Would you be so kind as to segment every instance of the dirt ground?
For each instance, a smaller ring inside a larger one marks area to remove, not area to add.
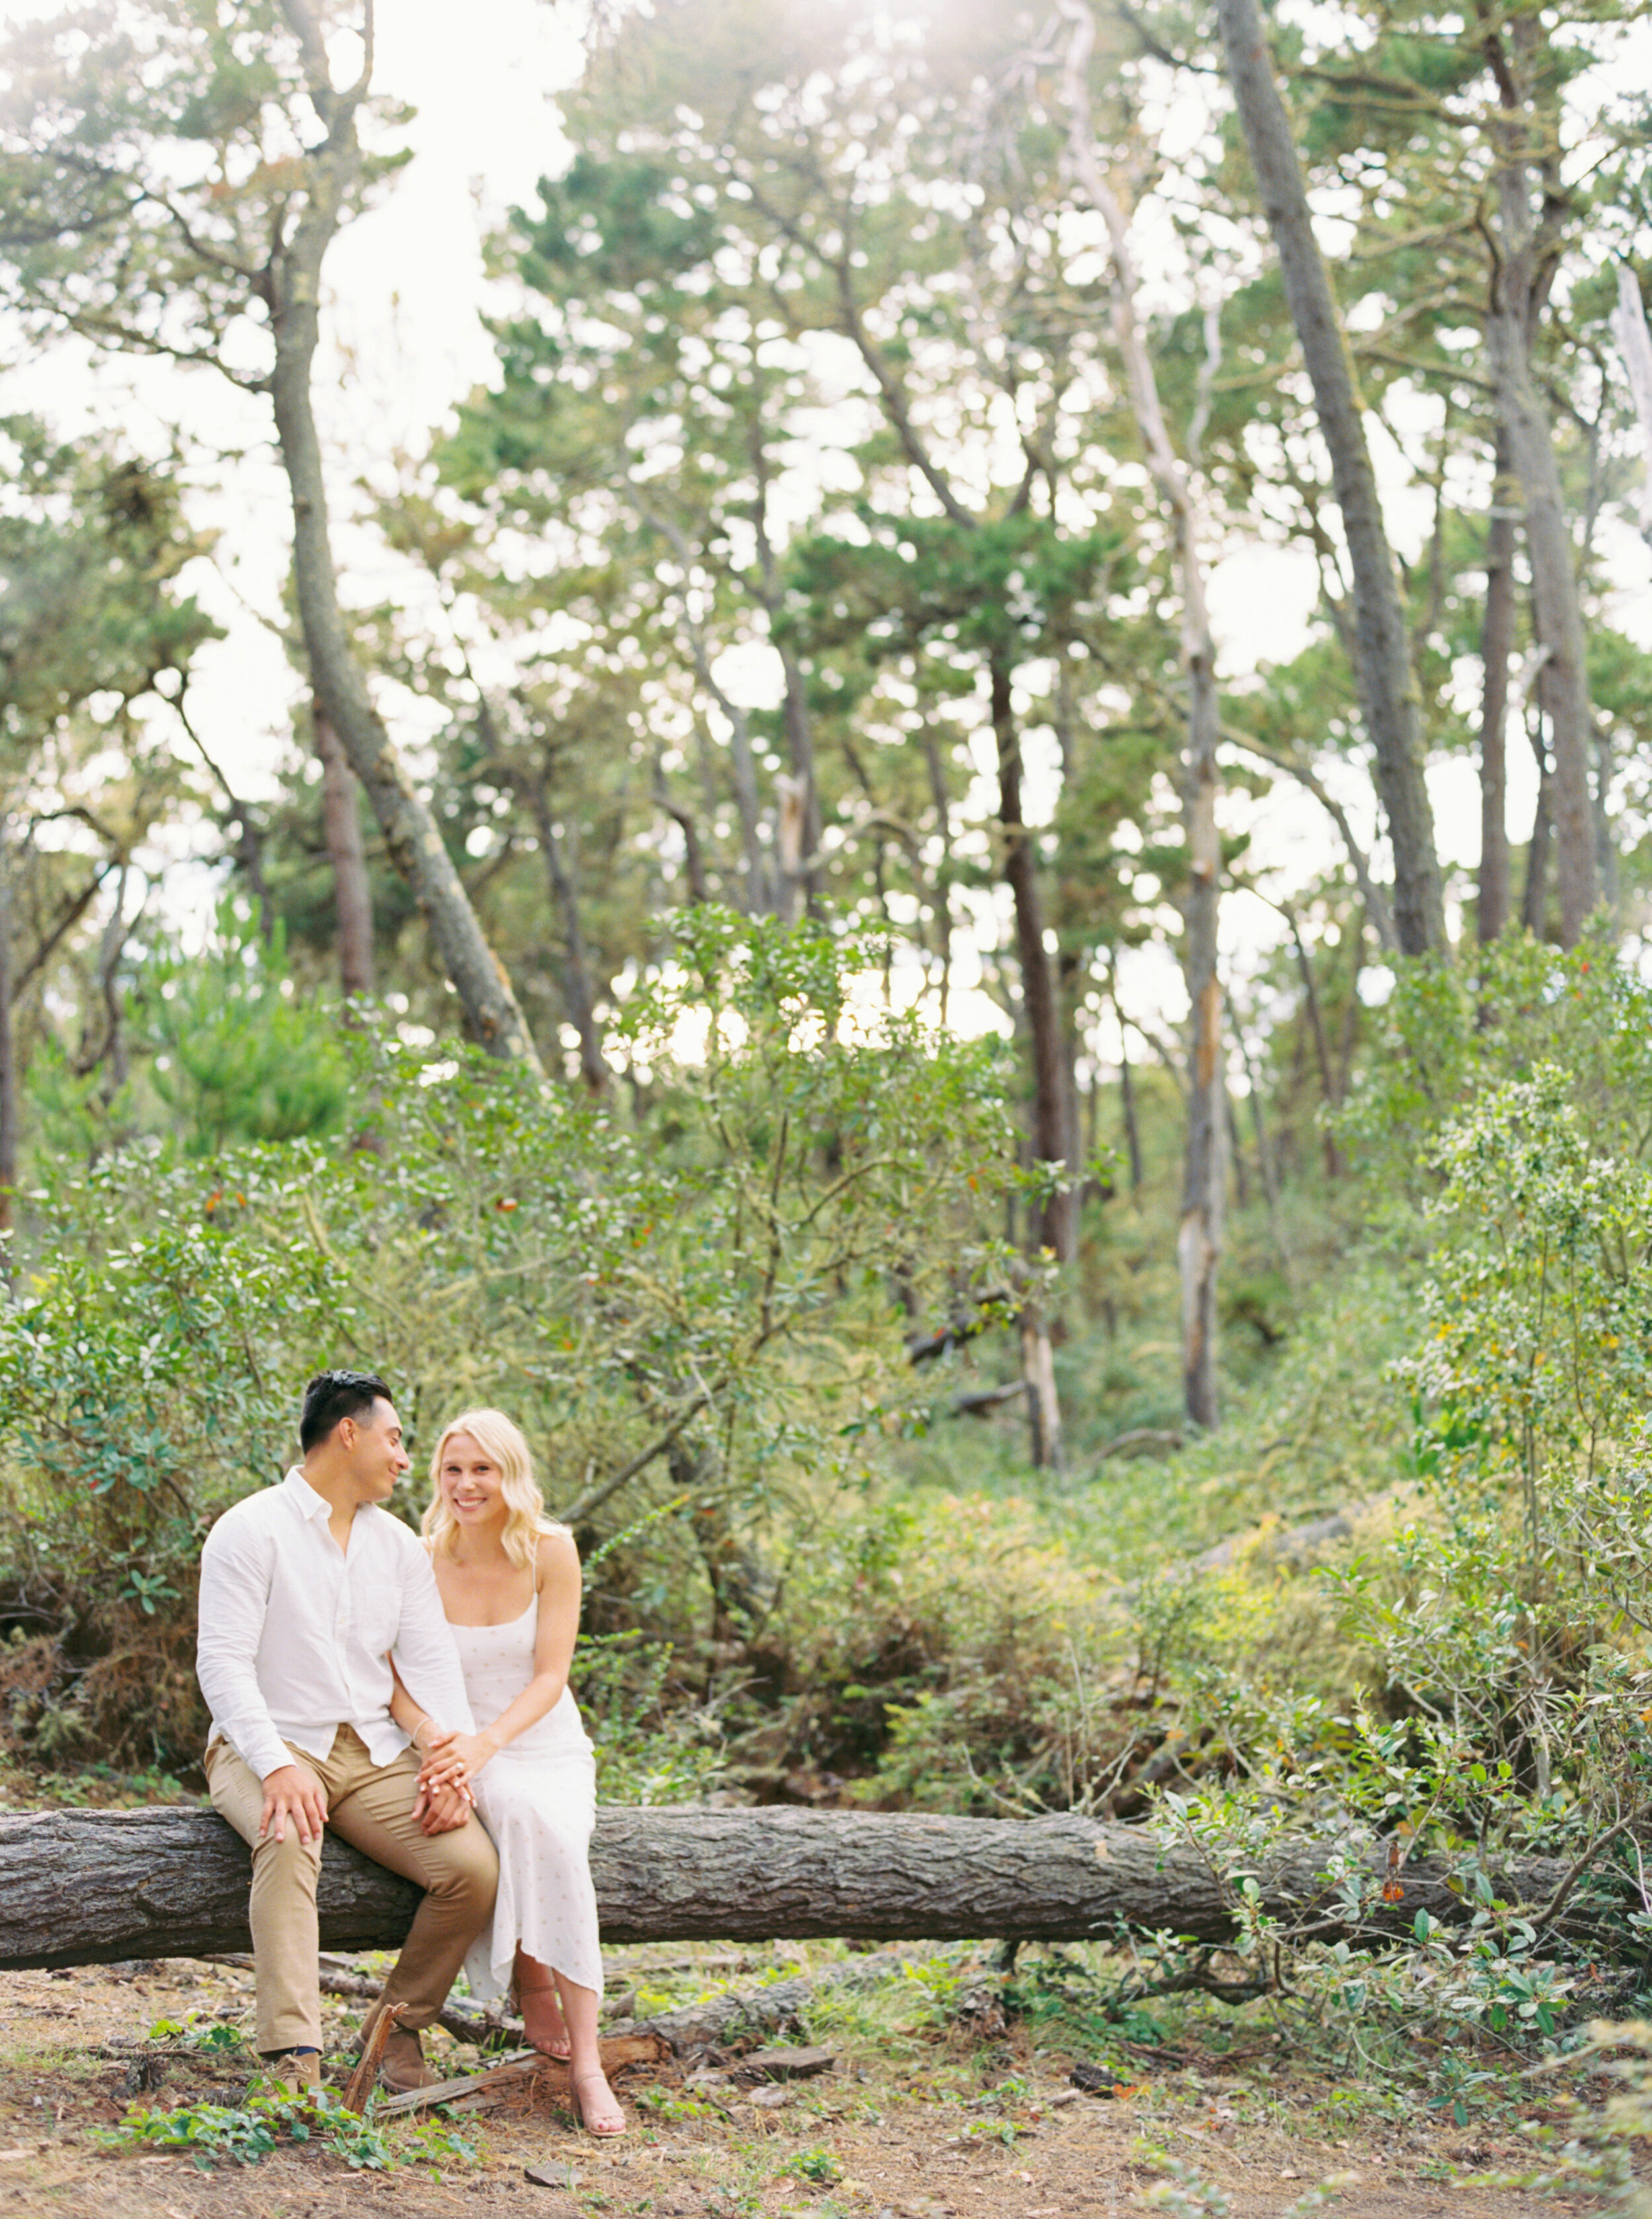
[[[250,2030],[251,1977],[233,1968],[177,1961],[134,1967],[0,1975],[0,2219],[10,2214],[87,2219],[411,2219],[508,2211],[531,2219],[627,2213],[667,2219],[1126,2219],[1183,2165],[1225,2193],[1235,2219],[1280,2219],[1304,2193],[1335,2179],[1331,2210],[1376,2219],[1518,2219],[1593,2210],[1592,2203],[1470,2185],[1464,2174],[1531,2167],[1516,2107],[1463,2133],[1425,2110],[1375,2121],[1322,2081],[1291,2079],[1283,2061],[1262,2099],[1219,2058],[1146,2057],[1140,2082],[1097,2097],[1072,2087],[1068,2058],[1032,2047],[1023,2030],[940,2028],[921,2040],[883,2038],[867,2019],[812,2038],[835,2050],[833,2067],[760,2104],[734,2057],[630,2069],[618,2082],[632,2125],[623,2141],[603,2145],[576,2131],[565,2107],[543,2082],[455,2126],[480,2146],[476,2161],[402,2162],[389,2172],[351,2172],[331,2152],[284,2144],[260,2165],[199,2171],[189,2155],[100,2148],[94,2132],[115,2128],[135,2100],[148,2106],[238,2102],[250,2073],[247,2054],[179,2052],[177,2036],[151,2036],[157,2021]],[[648,1984],[650,1953],[611,1954],[610,1981]],[[328,2039],[342,2066],[361,2005],[337,2004]],[[765,1970],[796,1971],[796,1950],[770,1964],[742,1958],[731,1985],[754,1985]],[[454,2071],[472,2069],[476,2054],[437,2036],[434,2048]]]

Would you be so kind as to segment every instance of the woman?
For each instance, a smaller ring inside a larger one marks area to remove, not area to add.
[[[597,2026],[602,1979],[596,1904],[587,1860],[596,1804],[593,1753],[568,1682],[580,1615],[581,1569],[572,1534],[546,1520],[527,1444],[515,1423],[495,1409],[463,1411],[442,1433],[431,1463],[433,1495],[422,1526],[444,1609],[456,1637],[477,1732],[472,1736],[443,1732],[399,1686],[393,1713],[425,1757],[420,1789],[456,1781],[468,1787],[500,1854],[500,1882],[494,1923],[473,1948],[465,1967],[472,1993],[487,2000],[516,1986],[529,2039],[546,2054],[568,2058],[575,2105],[587,2130],[603,2136],[623,2133],[626,2122],[602,2071]]]

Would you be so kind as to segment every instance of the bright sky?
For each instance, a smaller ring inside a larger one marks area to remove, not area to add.
[[[580,13],[539,0],[469,0],[458,38],[450,0],[389,0],[380,8],[377,86],[415,106],[414,158],[382,206],[344,233],[329,259],[328,347],[318,395],[341,508],[349,478],[422,439],[432,424],[489,369],[480,242],[488,223],[567,159],[555,103],[581,69]],[[3,408],[38,407],[66,428],[94,416],[121,421],[141,441],[182,412],[196,438],[245,452],[224,490],[202,493],[200,516],[222,532],[216,566],[202,563],[191,582],[229,636],[202,653],[192,699],[198,728],[249,796],[270,792],[298,690],[281,645],[263,622],[279,610],[289,522],[264,408],[208,373],[118,361],[68,366],[60,357],[7,374]],[[1211,579],[1211,607],[1227,678],[1293,654],[1301,644],[1316,587],[1306,557],[1254,545],[1228,557]],[[1319,805],[1282,780],[1263,801],[1230,792],[1223,807],[1227,829],[1251,830],[1253,851],[1276,864],[1276,889],[1287,892],[1325,867],[1337,849]],[[1446,861],[1471,868],[1478,854],[1479,798],[1473,765],[1466,761],[1438,765],[1430,775],[1442,852]],[[1177,1022],[1186,1006],[1172,951],[1148,948],[1133,954],[1123,975],[1127,1003],[1157,1026]],[[1237,974],[1250,973],[1283,929],[1275,912],[1242,893],[1225,903],[1224,947]],[[399,569],[366,532],[339,531],[346,598],[366,600],[397,590]],[[1402,460],[1379,434],[1378,452],[1396,543],[1407,556],[1420,548],[1428,522],[1425,496],[1407,489]],[[1626,603],[1647,606],[1652,557],[1629,533],[1611,551]],[[1511,827],[1517,839],[1528,830],[1537,789],[1525,750],[1511,747]],[[168,872],[168,892],[180,910],[207,913],[212,888],[178,854]],[[1327,770],[1369,845],[1376,836],[1372,795],[1357,772]],[[762,656],[729,658],[723,675],[753,701],[768,691]],[[398,738],[414,745],[425,729],[417,705],[387,690],[381,699]],[[1041,767],[1033,748],[1028,814],[1036,822],[1055,799],[1052,758]],[[965,1025],[1001,1021],[984,996],[953,1003]],[[21,0],[0,1],[0,20],[26,12]]]

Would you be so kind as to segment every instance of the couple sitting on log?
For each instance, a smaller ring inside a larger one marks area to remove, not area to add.
[[[325,1826],[425,1891],[404,1947],[363,2032],[369,2053],[383,2016],[396,2014],[382,2042],[382,2077],[398,2091],[433,2084],[419,2035],[438,2014],[463,1963],[473,1993],[486,1999],[515,1985],[530,2039],[546,2054],[568,2058],[581,2121],[593,2134],[619,2134],[625,2121],[602,2072],[597,2030],[603,1975],[587,1854],[595,1806],[593,1757],[567,1681],[580,1618],[581,1567],[572,1535],[547,1520],[522,1433],[498,1410],[469,1409],[449,1422],[435,1445],[422,1543],[382,1506],[411,1464],[388,1387],[370,1373],[327,1371],[306,1388],[300,1427],[301,1458],[280,1483],[231,1507],[213,1528],[202,1554],[197,1670],[213,1719],[205,1762],[213,1805],[252,1849],[251,1921],[257,1976],[258,2048],[292,2088],[320,2085],[317,1884]]]

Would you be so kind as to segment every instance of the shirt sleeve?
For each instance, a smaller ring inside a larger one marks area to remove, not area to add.
[[[443,1609],[431,1563],[423,1547],[414,1541],[403,1560],[400,1623],[393,1653],[397,1669],[410,1694],[441,1726],[469,1735],[475,1731],[456,1642]]]
[[[273,1537],[247,1528],[247,1521],[229,1515],[220,1520],[208,1536],[202,1555],[198,1609],[197,1677],[215,1725],[259,1779],[294,1761],[272,1719],[257,1678],[257,1657],[264,1631],[273,1571]]]

